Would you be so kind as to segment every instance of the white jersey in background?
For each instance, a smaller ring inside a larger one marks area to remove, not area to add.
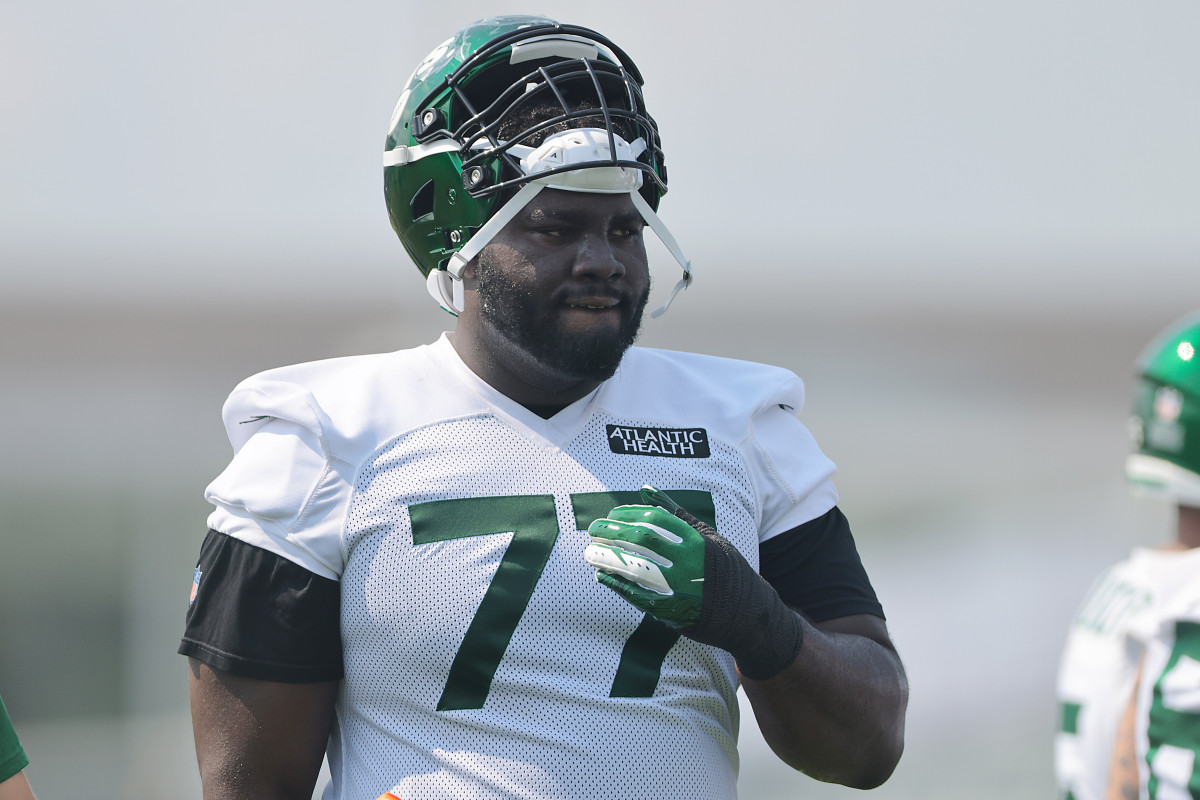
[[[1055,743],[1055,768],[1060,800],[1104,800],[1119,720],[1131,696],[1138,669],[1147,650],[1147,639],[1152,636],[1165,612],[1177,603],[1179,595],[1200,580],[1200,551],[1137,549],[1125,560],[1110,567],[1094,583],[1072,623],[1059,667],[1057,690],[1061,716]]]
[[[1192,578],[1153,619],[1144,619],[1146,650],[1138,688],[1136,736],[1142,798],[1149,800],[1190,800],[1200,797],[1200,773],[1196,762],[1200,747],[1200,553],[1192,551]]]

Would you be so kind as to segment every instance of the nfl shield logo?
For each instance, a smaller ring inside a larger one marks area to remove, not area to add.
[[[1177,421],[1181,415],[1184,401],[1182,393],[1173,387],[1163,386],[1156,393],[1154,403],[1154,410],[1158,419],[1171,423]]]
[[[198,590],[198,586],[203,572],[198,568],[195,568],[193,582],[189,602],[190,606],[196,598]]]

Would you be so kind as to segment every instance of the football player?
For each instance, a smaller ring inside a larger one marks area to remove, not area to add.
[[[868,788],[887,779],[901,754],[907,683],[832,484],[834,468],[797,418],[803,387],[790,371],[744,362],[633,347],[650,292],[645,229],[663,241],[681,269],[665,307],[693,278],[690,264],[656,212],[668,179],[658,128],[644,101],[642,76],[626,52],[597,32],[536,16],[483,19],[454,34],[419,64],[396,104],[384,152],[384,190],[390,221],[439,304],[456,317],[453,331],[418,349],[290,366],[254,376],[234,389],[222,412],[236,455],[205,492],[214,507],[196,571],[181,652],[189,656],[193,720],[205,797],[308,797],[326,752],[333,778],[324,798],[442,798],[734,798],[741,685],[768,743],[785,762],[821,780]]]
[[[1161,546],[1136,548],[1129,557],[1106,570],[1094,583],[1070,628],[1057,679],[1062,722],[1056,740],[1056,769],[1060,797],[1083,800],[1139,798],[1171,798],[1200,797],[1200,775],[1192,772],[1200,743],[1200,565],[1200,355],[1200,315],[1171,325],[1140,356],[1131,430],[1133,451],[1126,462],[1126,474],[1134,491],[1168,498],[1177,508],[1176,536]]]

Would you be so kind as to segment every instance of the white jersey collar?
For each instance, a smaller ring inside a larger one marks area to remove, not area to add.
[[[607,381],[588,394],[564,408],[549,419],[545,419],[497,390],[477,375],[461,358],[450,341],[448,333],[443,333],[430,347],[434,357],[492,411],[514,423],[518,427],[528,430],[555,447],[561,447],[571,440],[590,416]]]

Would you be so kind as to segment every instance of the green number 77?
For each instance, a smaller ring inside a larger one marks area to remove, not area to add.
[[[557,541],[559,530],[553,495],[530,495],[450,499],[413,505],[409,507],[414,546],[474,536],[511,532],[512,538],[454,658],[437,709],[443,711],[482,708],[497,669]],[[609,694],[614,697],[649,697],[656,688],[665,656],[680,635],[647,615],[625,643]],[[614,506],[642,502],[637,491],[571,494],[576,530],[586,530],[592,520],[602,517]],[[700,519],[714,525],[715,513],[711,495],[701,490],[671,490],[671,494]]]

